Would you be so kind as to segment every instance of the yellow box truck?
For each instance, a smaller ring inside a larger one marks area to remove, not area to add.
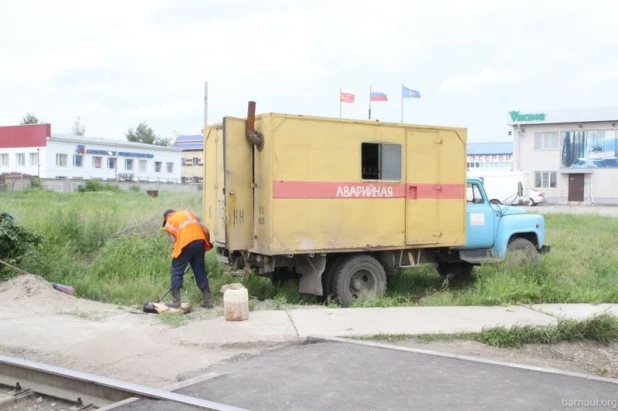
[[[436,265],[441,274],[468,275],[473,265],[487,258],[471,255],[478,250],[466,250],[468,215],[467,200],[470,184],[466,177],[467,130],[463,128],[421,126],[271,113],[255,116],[255,103],[250,101],[247,118],[224,117],[222,123],[205,128],[204,218],[220,261],[235,268],[256,269],[257,273],[275,279],[294,274],[300,275],[300,292],[331,297],[346,306],[364,294],[380,296],[385,292],[387,276],[394,275],[397,268],[429,263]],[[467,260],[461,253],[472,251]]]

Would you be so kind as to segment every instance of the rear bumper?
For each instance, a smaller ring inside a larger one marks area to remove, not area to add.
[[[550,252],[551,247],[546,245],[542,246],[539,252],[542,254],[545,254]]]

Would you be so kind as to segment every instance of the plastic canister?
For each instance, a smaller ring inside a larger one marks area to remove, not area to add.
[[[243,321],[248,319],[249,315],[249,307],[248,290],[241,284],[232,284],[222,286],[225,317],[226,321]]]

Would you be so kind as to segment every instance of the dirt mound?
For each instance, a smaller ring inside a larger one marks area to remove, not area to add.
[[[33,308],[39,307],[41,311],[78,309],[92,311],[102,311],[117,310],[116,306],[78,298],[74,296],[59,291],[53,288],[53,284],[38,275],[24,274],[4,282],[0,282],[0,305],[26,305]]]

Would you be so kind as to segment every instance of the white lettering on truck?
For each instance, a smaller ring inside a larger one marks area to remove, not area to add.
[[[380,187],[372,185],[360,185],[358,186],[338,186],[337,191],[336,197],[347,197],[345,198],[354,197],[394,197],[393,187]]]

